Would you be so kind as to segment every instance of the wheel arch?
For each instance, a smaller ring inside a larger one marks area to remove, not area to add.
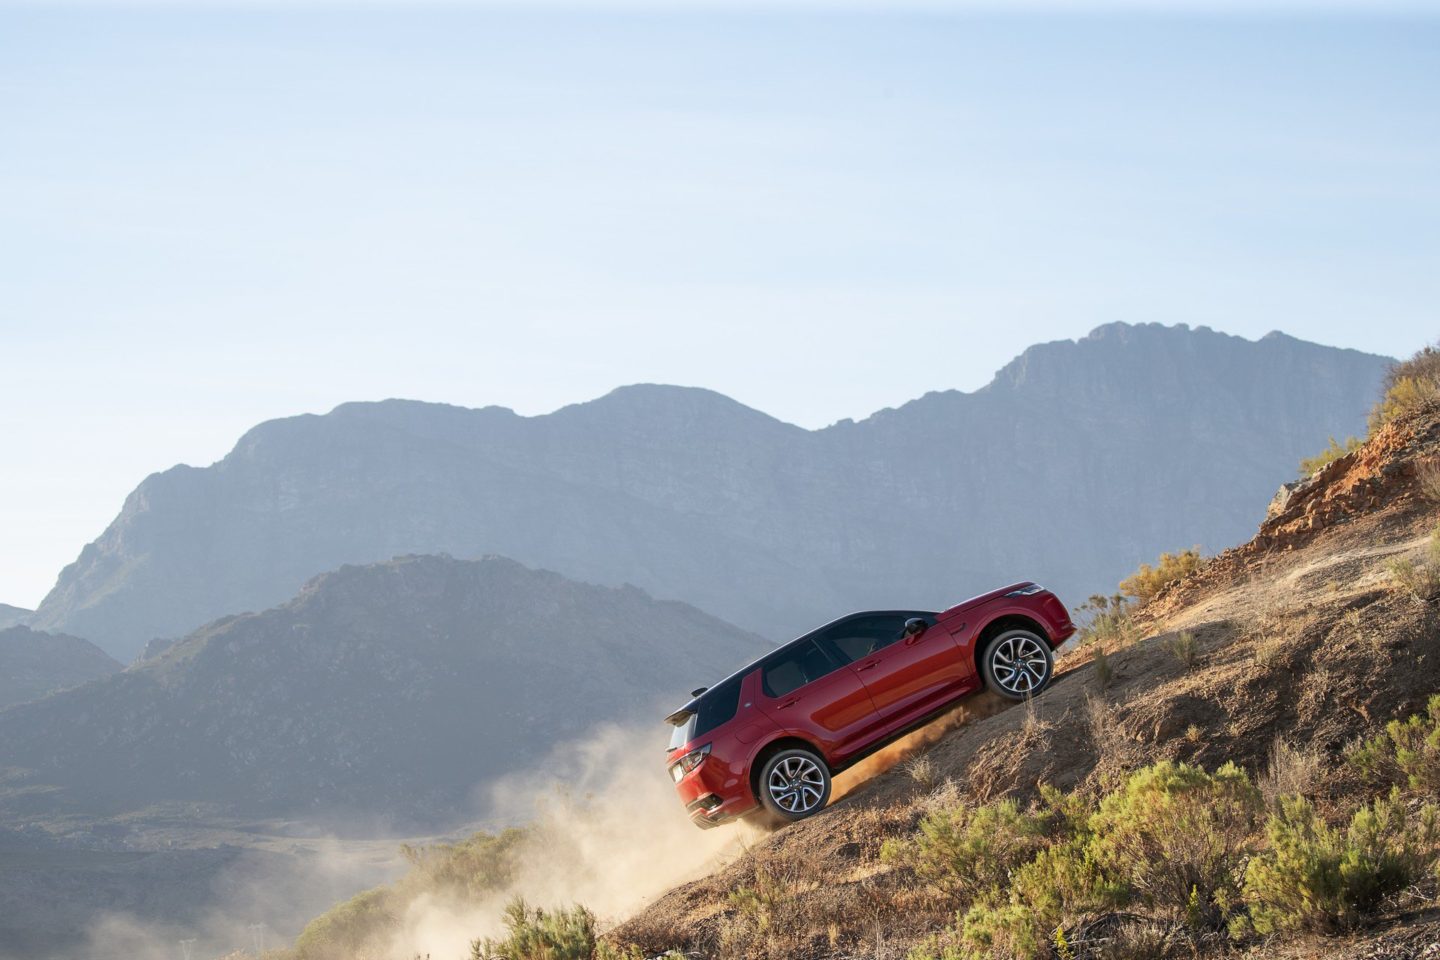
[[[834,772],[833,766],[822,750],[812,742],[793,734],[784,734],[765,743],[755,754],[749,765],[748,780],[753,799],[758,804],[762,804],[759,787],[759,779],[761,770],[770,757],[784,750],[794,748],[804,749],[814,754],[824,765],[833,778]]]
[[[1033,631],[1048,644],[1052,643],[1050,634],[1038,620],[1026,615],[1012,612],[1000,614],[981,629],[974,646],[974,666],[976,674],[984,685],[984,672],[981,667],[985,655],[991,643],[1001,634],[1010,629],[1025,629]]]

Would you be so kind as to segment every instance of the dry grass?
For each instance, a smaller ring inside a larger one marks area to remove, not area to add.
[[[1268,667],[1278,662],[1288,649],[1288,643],[1284,638],[1263,637],[1257,642],[1252,655],[1257,666]]]
[[[1021,729],[1022,735],[1027,739],[1037,738],[1054,728],[1054,723],[1044,720],[1034,697],[1026,699],[1023,706],[1024,714]]]
[[[1119,721],[1117,707],[1100,697],[1091,696],[1086,699],[1085,708],[1087,726],[1091,739],[1102,756],[1118,754],[1129,745],[1129,739],[1122,729]]]
[[[1309,796],[1314,794],[1324,772],[1323,758],[1318,748],[1312,744],[1301,747],[1294,746],[1278,736],[1270,746],[1267,771],[1257,782],[1268,805],[1272,808],[1277,807],[1279,799],[1284,796]]]
[[[822,886],[823,880],[809,860],[778,855],[773,850],[757,856],[752,881],[733,890],[729,898],[730,913],[719,929],[720,948],[725,955],[781,959],[805,954],[816,931],[826,929],[826,917],[815,914],[813,898],[806,895]]]
[[[1167,649],[1188,669],[1194,668],[1199,659],[1199,648],[1197,638],[1193,632],[1186,630],[1179,632],[1168,639],[1166,643]]]
[[[1428,564],[1418,563],[1408,558],[1393,558],[1387,562],[1386,569],[1391,578],[1398,587],[1422,602],[1428,602],[1440,594],[1440,570]]]
[[[1440,458],[1431,458],[1421,462],[1418,466],[1416,475],[1417,487],[1422,497],[1427,501],[1433,504],[1440,504]]]
[[[1108,689],[1113,680],[1113,668],[1110,662],[1108,655],[1102,646],[1097,645],[1092,655],[1092,662],[1094,666],[1094,682],[1098,689],[1103,692]]]
[[[915,783],[927,789],[933,789],[937,782],[936,770],[933,761],[927,756],[918,756],[905,763],[905,771]]]

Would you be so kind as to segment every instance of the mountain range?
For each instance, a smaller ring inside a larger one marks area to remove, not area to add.
[[[1081,339],[1034,345],[976,392],[937,392],[861,420],[807,431],[702,389],[640,384],[542,416],[398,400],[344,404],[331,412],[265,422],[245,434],[227,456],[209,467],[178,466],[149,477],[128,497],[117,519],[64,570],[31,625],[90,638],[119,659],[130,660],[153,638],[180,636],[218,617],[278,605],[319,572],[408,554],[501,555],[600,585],[636,584],[658,597],[684,601],[771,639],[783,639],[846,611],[867,607],[940,607],[1004,581],[1037,578],[1074,603],[1164,550],[1199,544],[1212,551],[1246,539],[1262,517],[1255,509],[1331,436],[1361,431],[1387,358],[1311,344],[1275,332],[1255,342],[1200,327],[1110,324]]]
[[[475,561],[429,556],[342,568],[312,580],[293,600],[265,612],[221,618],[148,659],[100,681],[0,711],[0,794],[7,810],[20,816],[204,808],[217,816],[313,815],[333,820],[358,811],[396,823],[430,822],[475,811],[471,790],[509,771],[534,766],[558,743],[581,740],[603,722],[655,721],[694,687],[727,674],[766,648],[765,642],[682,603],[656,601],[637,588],[590,586],[494,556]]]

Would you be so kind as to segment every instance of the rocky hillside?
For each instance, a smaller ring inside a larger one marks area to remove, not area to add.
[[[0,708],[41,697],[49,693],[109,675],[121,669],[121,665],[93,644],[80,638],[34,631],[23,625],[0,630]]]
[[[1440,592],[1440,416],[1423,409],[1379,427],[1365,447],[1334,462],[1276,506],[1253,540],[1220,555],[1064,661],[1058,682],[1032,704],[985,717],[985,704],[895,748],[878,765],[908,760],[867,782],[841,779],[842,799],[821,815],[768,836],[711,876],[673,890],[614,931],[610,939],[648,955],[675,947],[691,957],[843,958],[959,957],[1211,957],[1413,960],[1436,957],[1440,923],[1434,867],[1440,838],[1428,830],[1424,803],[1440,800],[1440,717],[1386,734],[1387,721],[1425,712],[1428,698],[1440,691],[1440,617],[1432,601]],[[1211,792],[1181,828],[1145,834],[1185,804],[1183,791],[1155,794],[1156,776],[1185,779]],[[1195,887],[1177,864],[1182,856],[1219,857],[1230,892]],[[1183,839],[1207,836],[1221,822],[1233,831],[1209,853]],[[1136,772],[1161,760],[1194,766],[1164,768],[1136,778]],[[1397,752],[1390,737],[1410,737],[1411,753]],[[1041,797],[1041,783],[1059,787],[1062,799]],[[1299,863],[1314,872],[1286,879]]]
[[[763,649],[763,641],[684,604],[656,601],[638,589],[595,587],[494,557],[470,562],[441,557],[409,557],[371,566],[344,568],[311,581],[294,600],[268,611],[220,619],[121,674],[0,713],[0,806],[13,817],[114,813],[145,808],[246,817],[303,813],[337,821],[360,814],[395,824],[439,821],[478,809],[474,788],[506,772],[535,765],[558,743],[587,734],[600,723],[652,717],[700,681],[722,675]]]
[[[151,638],[179,636],[216,617],[280,603],[310,577],[345,563],[369,563],[406,553],[500,554],[599,584],[635,583],[657,596],[689,602],[773,639],[787,638],[842,611],[869,606],[940,606],[1017,576],[1038,578],[1071,598],[1109,587],[1141,557],[1194,542],[1213,550],[1246,539],[1270,493],[1331,436],[1360,432],[1384,369],[1383,358],[1308,344],[1277,333],[1253,342],[1201,328],[1111,325],[1082,338],[1031,347],[979,391],[934,393],[863,420],[807,432],[704,390],[639,385],[540,417],[401,401],[347,404],[327,414],[264,423],[246,434],[227,457],[206,469],[180,466],[149,477],[130,495],[116,520],[67,567],[35,616],[35,626],[89,636],[120,659],[132,659]]]
[[[0,630],[20,624],[35,612],[22,608],[0,603]]]

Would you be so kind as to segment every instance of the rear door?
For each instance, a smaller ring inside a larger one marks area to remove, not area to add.
[[[837,760],[854,751],[873,735],[879,723],[874,703],[858,675],[833,658],[810,638],[776,653],[762,665],[758,706],[782,728],[810,739],[823,749],[831,760]]]
[[[888,729],[901,726],[933,710],[966,689],[972,672],[950,632],[936,625],[934,614],[917,611],[893,611],[858,615],[827,628],[817,638],[821,647],[834,659],[850,664],[869,692],[881,723]],[[904,624],[913,617],[927,621],[927,629],[916,637],[904,636]]]

